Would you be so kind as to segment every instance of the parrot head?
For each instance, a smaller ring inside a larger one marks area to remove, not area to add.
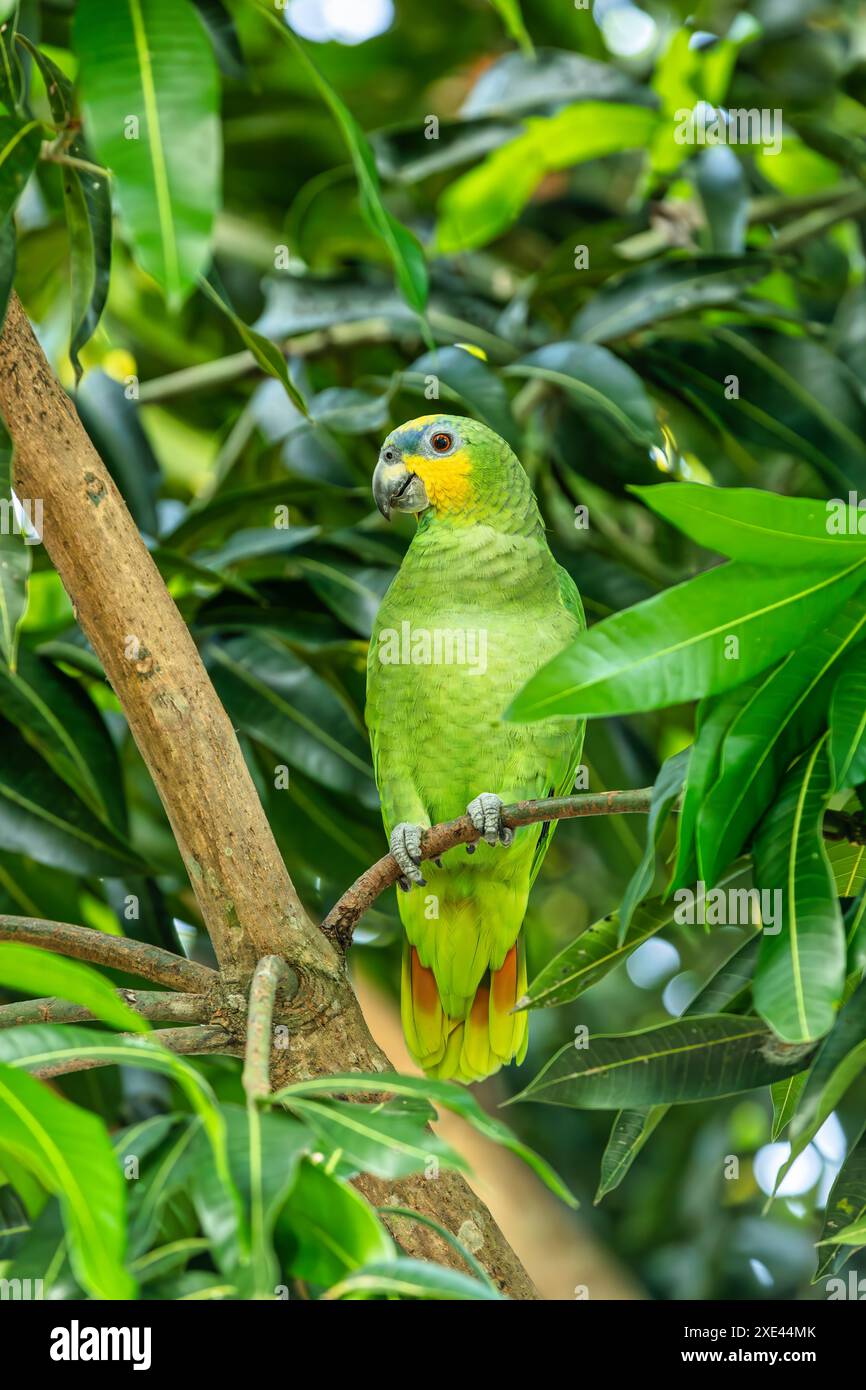
[[[494,505],[501,507],[505,496],[517,500],[527,485],[526,476],[509,446],[489,427],[470,418],[443,414],[421,417],[399,426],[384,441],[373,476],[372,491],[377,507],[387,520],[393,511],[428,513],[453,520],[480,520],[484,511]]]

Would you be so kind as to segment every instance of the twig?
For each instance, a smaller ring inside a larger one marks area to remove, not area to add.
[[[598,815],[647,813],[650,807],[653,788],[648,787],[634,790],[582,794],[566,797],[522,801],[503,807],[503,824],[513,828],[539,822]],[[322,931],[344,952],[351,942],[354,928],[360,918],[384,890],[396,882],[402,871],[390,852],[366,870],[341,897],[322,922]],[[441,823],[424,831],[421,840],[422,860],[436,858],[455,846],[476,842],[481,836],[467,814],[454,820]]]
[[[611,814],[644,814],[650,811],[653,787],[639,789],[522,801],[503,808],[503,823],[512,828],[539,822]],[[343,951],[348,950],[356,924],[380,894],[397,881],[402,872],[392,854],[387,854],[365,871],[340,898],[322,922],[322,931]],[[434,859],[455,846],[476,842],[481,836],[467,816],[441,823],[424,831],[421,838],[421,860]],[[823,831],[825,839],[866,845],[866,815],[828,811],[824,817]]]
[[[207,1022],[212,1012],[212,1003],[202,994],[177,994],[165,991],[140,991],[120,988],[116,993],[119,998],[145,1019],[190,1024]],[[74,1023],[94,1021],[97,1017],[85,1007],[54,997],[46,997],[0,1006],[0,1029],[35,1023]]]
[[[239,1046],[228,1031],[216,1025],[202,1025],[197,1027],[156,1030],[147,1036],[172,1052],[189,1055],[238,1053]],[[78,1056],[59,1059],[34,1068],[27,1068],[30,1074],[44,1079],[115,1064],[115,1059],[111,1058]],[[117,1038],[134,1038],[139,1041],[142,1034],[117,1034]]]
[[[288,974],[285,962],[275,954],[261,958],[256,967],[250,987],[245,1058],[242,1080],[245,1092],[251,1101],[267,1097],[270,1093],[270,1058],[272,1042],[272,1023],[277,990]]]
[[[26,917],[0,915],[0,940],[11,940],[39,946],[63,955],[117,969],[186,993],[200,994],[207,991],[218,979],[216,971],[154,945],[76,925]]]

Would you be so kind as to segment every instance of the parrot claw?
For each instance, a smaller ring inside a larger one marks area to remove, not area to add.
[[[494,847],[498,842],[507,848],[513,841],[514,830],[502,824],[503,801],[494,793],[482,792],[468,804],[466,811],[476,829],[480,832],[486,843]],[[467,850],[474,851],[474,846],[467,846]]]
[[[392,830],[389,842],[390,852],[396,860],[402,872],[398,884],[403,891],[410,891],[413,884],[426,887],[426,881],[420,870],[421,858],[421,838],[423,827],[407,822],[401,822]]]

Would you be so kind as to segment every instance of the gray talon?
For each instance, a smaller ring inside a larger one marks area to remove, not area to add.
[[[403,891],[410,891],[412,884],[427,886],[420,869],[421,857],[421,844],[422,826],[402,821],[391,832],[389,843],[390,850],[402,872],[401,878],[398,882]]]
[[[481,834],[486,843],[493,846],[500,842],[503,846],[511,845],[515,834],[512,829],[502,824],[503,803],[500,797],[493,793],[483,792],[470,802],[466,810],[474,826]],[[467,851],[474,847],[467,846]]]

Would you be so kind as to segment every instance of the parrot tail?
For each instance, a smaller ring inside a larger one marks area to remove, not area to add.
[[[449,1017],[444,1010],[433,970],[423,965],[414,946],[404,939],[401,1008],[404,1031],[410,1054],[429,1076],[468,1083],[481,1081],[513,1060],[520,1064],[525,1057],[528,1041],[528,1020],[526,1012],[512,1013],[513,1007],[526,991],[527,979],[524,941],[521,934],[508,952],[500,969],[487,971],[463,1017]]]

